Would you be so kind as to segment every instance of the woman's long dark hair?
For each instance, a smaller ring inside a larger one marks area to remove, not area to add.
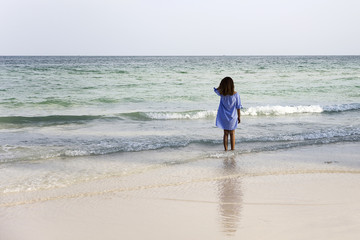
[[[224,96],[229,95],[233,95],[234,93],[234,83],[232,78],[230,77],[226,77],[222,79],[220,84],[218,88],[217,88],[220,94]]]

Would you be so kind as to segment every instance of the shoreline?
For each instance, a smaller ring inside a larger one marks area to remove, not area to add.
[[[191,159],[186,162],[170,162],[148,165],[142,164],[138,170],[130,173],[77,184],[62,188],[19,193],[1,194],[0,211],[0,238],[5,240],[80,239],[232,239],[244,238],[249,239],[357,239],[360,234],[360,154],[359,143],[336,143],[249,154],[221,154],[199,159]],[[97,156],[92,159],[105,161],[108,157],[115,161],[119,156],[115,154],[110,156]],[[171,154],[164,151],[153,155],[156,159]],[[195,146],[184,149],[190,153]],[[138,154],[140,158],[146,155]]]

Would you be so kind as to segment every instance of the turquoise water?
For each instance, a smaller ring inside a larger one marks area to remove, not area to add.
[[[240,93],[243,106],[241,124],[236,132],[237,154],[283,149],[309,145],[317,145],[341,142],[360,142],[360,56],[309,56],[169,57],[4,57],[0,58],[0,169],[9,169],[22,164],[47,163],[51,161],[76,161],[77,157],[123,153],[130,154],[142,151],[178,150],[195,144],[204,148],[203,155],[210,155],[222,151],[222,131],[214,126],[219,99],[213,90],[224,76],[231,76],[235,81],[235,88]]]

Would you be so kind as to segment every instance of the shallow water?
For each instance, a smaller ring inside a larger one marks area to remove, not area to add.
[[[237,154],[267,151],[333,143],[360,142],[360,56],[323,56],[241,57],[0,57],[0,186],[2,192],[30,191],[37,189],[68,186],[80,179],[95,179],[99,176],[106,176],[114,165],[110,164],[99,167],[94,159],[93,165],[79,157],[125,153],[116,160],[123,163],[114,168],[117,174],[125,173],[130,164],[136,164],[134,152],[154,153],[153,151],[175,151],[174,160],[185,161],[194,157],[222,154],[222,131],[214,126],[219,99],[213,90],[224,76],[231,76],[235,81],[235,87],[242,99],[242,122],[236,132]],[[202,151],[181,153],[182,148],[196,143]],[[82,171],[77,171],[65,163],[73,162]],[[11,175],[14,184],[6,184]]]

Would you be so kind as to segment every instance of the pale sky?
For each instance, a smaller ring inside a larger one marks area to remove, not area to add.
[[[0,55],[334,55],[360,55],[360,0],[0,0]]]

